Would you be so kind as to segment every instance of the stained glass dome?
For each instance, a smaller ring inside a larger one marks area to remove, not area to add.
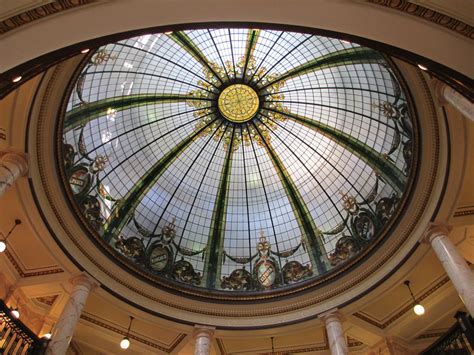
[[[212,28],[149,34],[106,45],[90,53],[79,71],[62,118],[60,132],[63,176],[68,195],[92,236],[103,243],[109,253],[152,280],[199,289],[236,293],[274,290],[314,281],[361,257],[382,239],[400,209],[409,188],[414,147],[412,118],[406,95],[390,61],[378,51],[342,40],[304,33],[242,28]]]

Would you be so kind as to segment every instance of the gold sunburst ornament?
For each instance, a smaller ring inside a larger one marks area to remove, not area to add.
[[[218,99],[218,106],[221,113],[225,118],[232,122],[241,123],[249,121],[257,112],[259,105],[259,99],[254,89],[247,85],[235,84],[224,89]]]
[[[278,128],[277,122],[282,122],[286,120],[286,115],[289,111],[283,103],[284,95],[279,92],[285,84],[285,80],[277,80],[280,74],[276,73],[267,74],[267,69],[263,66],[257,67],[255,58],[249,57],[244,78],[243,71],[247,58],[243,56],[235,66],[230,62],[226,62],[227,74],[224,68],[214,63],[208,64],[213,71],[207,68],[203,68],[203,73],[206,80],[198,80],[196,89],[188,93],[189,98],[186,102],[188,106],[198,109],[192,114],[196,118],[200,118],[196,125],[195,130],[202,130],[199,136],[203,137],[213,133],[215,141],[219,141],[223,136],[223,147],[232,146],[233,150],[237,150],[240,145],[251,146],[252,141],[261,146],[266,142],[269,143],[271,139],[271,133]],[[225,78],[226,74],[231,82],[221,91],[218,77]],[[240,128],[233,130],[228,128],[228,123],[241,124]],[[218,101],[216,106],[211,105],[214,100]],[[219,124],[223,120],[227,121],[227,124]],[[215,120],[217,113],[221,120]],[[240,80],[238,84],[234,82],[236,78]],[[254,117],[258,118],[251,122]]]

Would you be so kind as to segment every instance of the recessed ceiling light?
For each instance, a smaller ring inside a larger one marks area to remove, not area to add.
[[[15,83],[19,82],[22,78],[22,76],[18,76],[12,79],[13,84],[14,83]]]
[[[427,67],[421,64],[418,64],[418,67],[422,70],[426,71],[429,69]]]
[[[88,49],[85,49],[81,50],[81,53],[84,54],[89,52],[91,50],[87,48]]]

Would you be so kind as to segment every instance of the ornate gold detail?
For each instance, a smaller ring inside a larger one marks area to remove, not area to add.
[[[220,111],[224,117],[233,122],[241,123],[249,121],[257,112],[259,105],[259,100],[257,94],[250,86],[239,84],[234,84],[223,90],[218,99],[218,106]]]
[[[348,211],[349,213],[354,214],[358,212],[359,208],[357,202],[357,200],[352,196],[340,191],[340,193],[344,210]]]
[[[95,53],[94,54],[90,60],[91,64],[95,66],[101,65],[109,61],[110,60],[114,61],[118,58],[110,53],[104,49],[100,49]],[[111,109],[109,109],[107,113],[108,114]]]
[[[266,236],[265,236],[263,231],[261,231],[260,234],[259,242],[257,245],[257,249],[261,257],[267,257],[268,255],[268,251],[269,251],[271,247],[270,243],[266,240]]]
[[[233,84],[224,89],[217,98],[218,109],[225,119],[234,123],[250,123],[239,128],[231,129],[218,120],[210,124],[216,117],[216,111],[211,105],[212,100],[216,99],[215,87],[220,86],[215,74],[207,68],[202,70],[206,80],[200,80],[196,83],[199,88],[188,93],[189,98],[186,102],[189,106],[199,109],[193,113],[195,118],[200,118],[194,130],[200,130],[207,126],[200,134],[201,138],[212,134],[215,141],[223,140],[223,145],[226,150],[231,144],[234,151],[238,149],[241,143],[250,147],[252,141],[261,146],[270,142],[271,137],[270,133],[278,127],[277,123],[287,120],[285,114],[289,112],[288,108],[283,105],[284,95],[278,92],[285,84],[285,80],[274,81],[280,76],[276,73],[267,73],[266,67],[257,67],[255,58],[249,57],[244,77],[257,87],[261,85],[270,84],[263,89],[265,94],[264,100],[260,103],[257,91],[249,85],[241,84]],[[226,70],[229,78],[242,77],[245,65],[245,57],[243,57],[235,64],[235,73],[233,63],[225,62],[225,69],[214,63],[209,63],[215,73],[220,76],[224,75]],[[252,118],[258,115],[258,118],[251,123]]]
[[[176,218],[173,218],[171,223],[166,224],[162,229],[162,234],[165,240],[169,242],[170,241],[176,236],[176,226],[175,224]]]

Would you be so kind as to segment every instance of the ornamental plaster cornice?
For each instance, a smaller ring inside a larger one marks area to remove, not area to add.
[[[1,21],[0,22],[0,35],[1,35],[37,20],[43,19],[48,16],[60,13],[67,10],[94,2],[94,0],[63,0],[59,1],[55,1],[14,15]]]
[[[396,10],[409,15],[415,16],[430,22],[436,25],[441,26],[460,35],[470,38],[474,38],[474,28],[468,24],[462,21],[445,14],[435,11],[421,5],[411,3],[406,0],[367,0],[372,4],[386,7],[392,10]],[[85,5],[94,3],[94,0],[64,0],[40,6],[12,16],[0,21],[0,35],[4,34],[10,31],[15,30],[22,26],[29,24],[37,20],[75,8]]]
[[[386,320],[382,322],[371,317],[367,314],[361,311],[354,313],[353,316],[375,326],[380,329],[385,329],[408,312],[412,310],[413,304],[410,302],[404,306],[399,309],[393,316]],[[449,277],[445,275],[445,277],[441,279],[431,287],[424,292],[420,295],[417,295],[417,301],[421,302],[434,293],[450,281]]]
[[[106,329],[122,336],[127,336],[131,339],[153,348],[164,352],[169,354],[188,336],[184,333],[180,333],[172,340],[170,344],[164,344],[152,341],[139,334],[135,332],[131,332],[127,334],[127,331],[119,328],[114,324],[102,319],[97,318],[91,314],[85,312],[80,316],[81,320],[85,321],[101,328]]]
[[[5,250],[5,254],[7,258],[11,264],[15,269],[21,278],[25,278],[39,276],[62,273],[65,271],[59,267],[55,267],[47,269],[41,268],[36,271],[34,270],[36,269],[25,270],[22,268],[16,259],[13,255],[9,250]]]
[[[474,208],[470,207],[461,207],[457,209],[453,216],[456,217],[461,217],[470,215],[474,215]]]
[[[381,6],[423,19],[436,25],[441,26],[448,30],[453,31],[459,35],[472,39],[474,38],[474,27],[460,20],[454,18],[442,13],[433,10],[418,4],[415,4],[406,0],[367,0],[372,4]]]

